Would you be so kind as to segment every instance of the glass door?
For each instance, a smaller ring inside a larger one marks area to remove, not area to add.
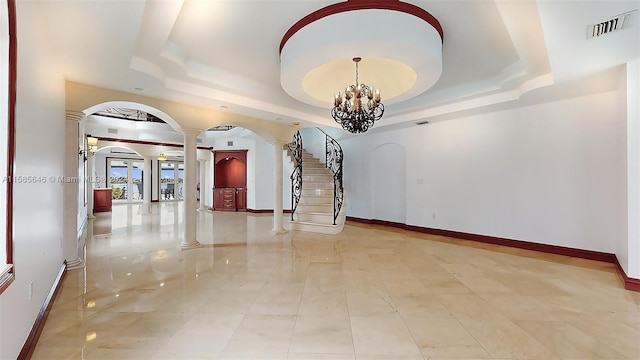
[[[112,188],[112,200],[115,202],[137,202],[143,200],[143,174],[144,162],[140,160],[126,159],[109,159],[108,163],[109,181],[108,187]]]
[[[184,168],[184,164],[180,162],[170,161],[160,161],[160,201],[183,200]]]
[[[160,186],[160,200],[174,200],[175,196],[175,164],[171,162],[161,161],[160,166],[161,171],[160,178],[161,183]]]
[[[130,189],[130,193],[131,201],[138,201],[143,200],[143,177],[144,161],[132,161],[132,174],[131,179],[132,181],[129,187]]]
[[[109,182],[110,182],[109,186],[112,190],[112,200],[115,202],[127,202],[127,192],[129,173],[128,168],[128,164],[126,160],[122,160],[110,159],[109,164],[110,169],[109,170]]]
[[[178,165],[177,163],[177,179],[176,177],[177,185],[177,191],[176,196],[177,200],[183,200],[183,196],[184,192],[183,190],[184,182],[184,165],[183,163],[179,163]]]

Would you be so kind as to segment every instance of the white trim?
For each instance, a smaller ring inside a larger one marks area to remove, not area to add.
[[[9,275],[11,270],[13,266],[12,264],[4,264],[0,265],[0,286],[1,286],[7,281],[11,278],[10,277]]]

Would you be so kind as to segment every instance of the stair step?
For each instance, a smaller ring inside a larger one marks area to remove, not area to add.
[[[333,223],[327,224],[318,223],[302,221],[293,221],[289,221],[284,224],[290,230],[294,230],[327,234],[334,235],[338,234],[343,230],[344,226],[344,222],[338,223],[337,225],[333,225]]]
[[[333,186],[330,187],[332,188],[305,188],[303,183],[302,194],[301,192],[302,196],[329,196],[333,197],[334,195],[333,190]]]
[[[333,223],[333,213],[325,213],[305,212],[297,209],[293,216],[294,220],[299,221],[322,223],[328,224],[329,223]]]
[[[314,205],[329,205],[333,206],[333,196],[326,196],[323,195],[319,196],[301,196],[299,204]]]
[[[333,213],[333,203],[325,204],[317,204],[299,203],[298,206],[298,210],[304,212],[324,213],[325,212],[329,213]]]
[[[303,185],[305,182],[314,183],[329,183],[333,184],[333,180],[334,180],[333,176],[325,175],[304,175],[303,173],[302,177]]]

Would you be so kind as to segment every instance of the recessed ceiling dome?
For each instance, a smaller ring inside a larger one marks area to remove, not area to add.
[[[281,85],[289,95],[307,104],[329,108],[333,106],[334,94],[354,82],[353,57],[361,57],[359,80],[381,90],[385,104],[400,102],[421,94],[437,82],[442,72],[442,50],[443,32],[439,22],[425,10],[416,6],[398,1],[366,2],[352,0],[328,6],[306,16],[291,27],[284,36],[280,45],[281,75]]]

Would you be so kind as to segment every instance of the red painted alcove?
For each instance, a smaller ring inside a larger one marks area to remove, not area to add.
[[[246,188],[246,156],[247,150],[233,150],[231,151],[214,151],[215,166],[214,167],[214,188]]]

